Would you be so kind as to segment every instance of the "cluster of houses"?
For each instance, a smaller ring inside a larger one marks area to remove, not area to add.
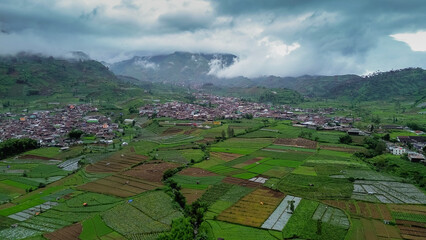
[[[275,106],[268,104],[244,101],[238,98],[217,96],[208,94],[198,93],[194,95],[196,100],[193,104],[175,101],[167,102],[163,104],[157,103],[143,106],[139,110],[140,115],[151,117],[155,116],[160,117],[168,117],[181,120],[206,121],[213,121],[219,119],[237,119],[249,116],[256,118],[262,117],[278,119],[293,120],[296,126],[332,130],[342,130],[346,131],[350,129],[348,126],[355,121],[359,121],[359,118],[341,117],[326,117],[334,112],[334,108],[327,108],[316,111],[308,109],[293,108],[287,105]]]
[[[426,164],[426,159],[424,155],[419,153],[420,152],[421,152],[426,145],[426,137],[422,136],[398,136],[397,138],[398,144],[391,143],[387,143],[387,147],[389,152],[395,155],[400,155],[407,154],[408,159],[412,162],[421,162],[425,164]],[[411,150],[410,150],[403,146],[410,146]],[[417,150],[415,151],[412,150]]]
[[[67,138],[67,134],[73,129],[77,129],[81,130],[87,134],[90,134],[102,139],[109,140],[115,137],[115,131],[118,130],[119,125],[111,122],[111,119],[101,115],[96,114],[91,116],[86,115],[91,112],[97,112],[97,108],[85,104],[83,105],[69,105],[64,108],[47,111],[37,111],[32,113],[16,114],[7,113],[0,115],[0,140],[4,140],[12,138],[29,138],[37,140],[44,146],[67,146],[76,143]]]

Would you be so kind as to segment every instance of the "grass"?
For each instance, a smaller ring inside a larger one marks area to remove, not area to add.
[[[218,143],[211,147],[211,151],[214,152],[222,152],[233,153],[242,154],[244,155],[249,154],[269,145],[272,143],[272,139],[262,138],[253,139],[243,138],[232,138],[225,141]]]
[[[255,173],[239,173],[241,174],[236,174],[232,176],[234,177],[244,179],[249,179],[257,176],[259,174]]]
[[[295,174],[307,175],[312,176],[317,176],[316,172],[315,171],[314,167],[300,166],[299,167],[295,169],[292,173]]]
[[[59,152],[60,148],[56,147],[48,147],[46,148],[40,148],[29,151],[24,153],[24,155],[32,155],[44,157],[50,158],[54,158],[61,153]]]
[[[273,149],[290,150],[294,151],[311,152],[315,153],[316,151],[315,149],[311,149],[299,147],[286,146],[276,145],[272,145],[268,146],[268,148]]]
[[[348,199],[352,196],[353,184],[345,179],[336,179],[324,176],[315,176],[296,174],[289,174],[288,176],[284,177],[282,181],[279,183],[278,188],[280,191],[293,194],[310,199]],[[310,186],[311,183],[314,186]]]
[[[289,160],[277,159],[270,159],[266,161],[265,160],[264,164],[269,164],[267,165],[275,166],[286,167],[295,168],[301,165],[304,162],[298,161]]]
[[[412,221],[424,223],[426,223],[426,215],[416,214],[412,213],[394,212],[392,212],[392,216],[396,219]]]
[[[100,237],[108,234],[114,231],[106,225],[103,221],[100,215],[95,215],[95,216],[86,220],[82,223],[83,229],[79,237],[81,240],[85,240],[96,239]]]

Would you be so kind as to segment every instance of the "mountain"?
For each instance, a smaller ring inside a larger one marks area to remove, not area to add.
[[[363,101],[370,100],[410,98],[418,98],[426,95],[426,71],[420,68],[408,68],[399,70],[386,72],[377,73],[364,77],[353,75],[321,76],[281,77],[272,76],[252,79],[256,84],[270,88],[275,88],[279,87],[292,89],[306,96],[312,97],[329,98],[338,98],[352,100],[358,100]]]
[[[205,54],[182,52],[175,52],[171,54],[151,56],[136,56],[131,59],[115,63],[110,65],[110,70],[119,75],[123,75],[133,77],[142,80],[153,82],[168,82],[186,84],[213,81],[217,79],[213,73],[220,69],[228,67],[232,64],[237,57],[231,54]]]
[[[267,76],[249,79],[245,77],[225,78],[220,78],[214,75],[221,69],[226,68],[233,64],[237,56],[230,54],[199,54],[184,52],[176,52],[171,54],[140,57],[136,56],[131,59],[108,65],[115,74],[129,76],[140,80],[152,82],[162,82],[195,86],[199,87],[206,83],[210,83],[220,87],[251,88],[259,86],[270,88],[294,90],[303,95],[309,97],[339,99],[366,101],[370,100],[408,98],[418,98],[426,95],[426,71],[419,68],[411,68],[374,74],[365,77],[352,74],[331,76],[311,76],[307,75],[296,77]]]
[[[23,53],[13,56],[6,56],[0,57],[0,99],[46,98],[52,96],[56,96],[62,98],[78,98],[82,99],[89,98],[114,98],[126,93],[124,83],[120,80],[102,64],[96,61],[87,59],[88,56],[82,53],[76,52],[73,59],[59,59],[55,58]]]

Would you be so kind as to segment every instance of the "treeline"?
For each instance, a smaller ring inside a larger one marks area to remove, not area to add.
[[[36,140],[31,139],[27,138],[23,138],[25,139],[9,139],[5,141],[0,143],[0,159],[4,159],[8,157],[13,156],[26,151],[38,148],[39,146]]]

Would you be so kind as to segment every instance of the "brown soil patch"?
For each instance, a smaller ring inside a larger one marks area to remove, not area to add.
[[[196,131],[197,129],[196,128],[192,128],[192,129],[187,130],[182,134],[189,135]]]
[[[243,163],[238,164],[232,167],[241,168],[242,168],[246,166],[257,162],[263,159],[265,157],[257,157],[246,161]]]
[[[296,147],[300,147],[312,149],[316,149],[317,145],[317,142],[315,141],[310,140],[302,138],[296,138],[294,139],[279,139],[275,140],[274,144],[278,145],[291,146]]]
[[[425,228],[426,230],[426,223],[417,222],[413,221],[403,220],[396,219],[396,224],[401,225],[412,226]]]
[[[181,193],[185,196],[187,204],[191,204],[197,200],[204,194],[206,190],[194,189],[183,189],[182,188]]]
[[[222,181],[222,182],[236,185],[243,186],[243,187],[256,188],[262,186],[262,183],[259,183],[250,181],[243,179],[232,177],[225,177]]]
[[[398,212],[403,212],[417,214],[426,215],[426,206],[420,205],[403,205],[393,204],[389,204],[389,208],[393,211]]]
[[[140,155],[128,153],[124,153],[120,152],[115,154],[108,158],[98,162],[92,165],[87,166],[86,169],[87,172],[119,172],[134,165],[147,160],[149,158],[148,157]]]
[[[217,152],[211,152],[210,155],[211,157],[215,157],[228,162],[229,161],[233,160],[242,156],[244,156],[245,155],[231,153]]]
[[[22,155],[21,157],[20,155],[18,159],[30,159],[45,160],[55,160],[54,158],[42,157],[43,156],[29,155]]]
[[[134,146],[130,147],[130,152],[134,153],[135,151],[134,147],[132,147]]]
[[[401,234],[413,236],[418,237],[423,237],[424,240],[426,237],[426,228],[417,227],[407,226],[399,225],[398,227],[400,230]]]
[[[163,132],[161,135],[170,135],[179,133],[183,131],[182,129],[174,127],[170,127],[172,128],[169,128],[164,131]]]
[[[80,239],[78,238],[82,231],[82,225],[79,223],[77,223],[70,226],[68,226],[50,233],[47,233],[43,234],[44,237],[50,240],[71,240]]]
[[[192,168],[187,168],[178,173],[180,174],[179,175],[193,176],[196,177],[213,176],[218,176],[218,174],[212,172],[199,168],[194,168],[190,167]]]
[[[180,165],[176,163],[162,162],[150,163],[150,162],[135,167],[129,170],[124,172],[123,174],[129,176],[144,180],[151,182],[154,182],[161,183],[162,178],[163,174],[166,170],[178,167]]]
[[[83,190],[122,197],[127,197],[136,195],[146,191],[152,190],[162,186],[162,183],[152,182],[145,181],[134,177],[121,174],[117,174],[105,178],[90,182],[78,187],[79,190]]]
[[[7,203],[0,205],[0,210],[3,209],[4,209],[15,206],[15,204],[11,203]]]

